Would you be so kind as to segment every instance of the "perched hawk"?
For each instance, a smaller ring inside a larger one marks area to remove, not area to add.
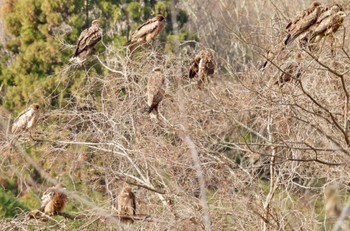
[[[70,58],[70,62],[74,61],[78,61],[76,62],[80,64],[85,60],[83,58],[92,50],[97,43],[101,40],[103,32],[101,28],[100,29],[100,24],[99,20],[93,20],[92,23],[91,27],[82,31],[78,39],[78,43],[77,44],[75,53],[71,59]]]
[[[118,196],[118,214],[121,216],[132,216],[136,214],[136,205],[135,196],[133,192],[132,193],[131,188],[130,186],[126,184]],[[127,223],[127,224],[131,224],[133,223],[133,219],[131,218],[121,218],[121,221]]]
[[[311,32],[311,34],[308,38],[309,43],[317,43],[325,36],[331,35],[332,34],[336,32],[343,23],[343,21],[346,16],[346,15],[343,11],[339,11],[337,12],[333,12],[333,14],[331,13],[321,21],[320,21],[318,25],[315,26]]]
[[[302,57],[301,53],[299,53],[288,63],[287,64],[285,68],[283,68],[283,72],[279,77],[279,79],[273,84],[277,85],[282,86],[287,82],[289,82],[294,79],[296,80],[300,79],[301,73],[300,65],[302,61]]]
[[[39,118],[39,110],[40,106],[37,104],[33,104],[28,108],[26,109],[17,116],[14,121],[12,127],[11,132],[14,134],[19,134],[26,131],[31,130],[36,124]]]
[[[335,14],[340,11],[343,11],[343,7],[338,4],[336,4],[330,7],[325,8],[323,12],[321,13],[317,19],[316,24],[316,25],[318,24],[326,18],[331,16]]]
[[[63,184],[59,184],[54,187],[51,187],[46,190],[41,198],[42,202],[41,207],[39,210],[49,215],[53,215],[58,212],[62,212],[67,201],[67,196],[65,193],[66,188]]]
[[[204,85],[208,82],[208,77],[209,75],[213,75],[216,67],[216,65],[214,61],[212,53],[208,50],[202,50],[198,55],[197,54],[191,64],[189,72],[189,78],[194,78],[197,74],[199,78],[198,83],[198,87],[199,89],[203,89]]]
[[[154,110],[158,115],[158,106],[159,104],[162,100],[165,94],[166,88],[166,80],[160,68],[154,68],[152,72],[148,79],[147,90],[147,103],[149,107],[148,112],[149,113],[150,113]]]
[[[284,44],[287,45],[294,41],[297,37],[306,31],[317,21],[317,19],[322,12],[323,11],[323,7],[319,2],[315,1],[305,10],[304,10],[303,14],[297,17],[294,21],[289,23],[286,27],[287,36],[286,36],[284,40]]]
[[[132,35],[131,38],[125,45],[129,48],[130,52],[132,51],[140,44],[146,43],[150,41],[156,37],[163,29],[165,24],[165,20],[164,16],[160,15],[157,15],[157,16],[151,19],[150,19],[139,27],[137,29]]]

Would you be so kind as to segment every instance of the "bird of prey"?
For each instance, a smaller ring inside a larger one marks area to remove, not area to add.
[[[336,4],[330,7],[325,8],[322,13],[321,13],[317,19],[316,24],[316,25],[318,24],[326,18],[331,16],[335,14],[340,11],[342,11],[343,7],[338,4]]]
[[[279,79],[273,84],[277,85],[282,86],[287,82],[289,82],[294,79],[297,80],[299,80],[301,75],[301,71],[300,66],[302,60],[302,56],[301,53],[297,53],[295,57],[288,63],[284,69],[282,66],[283,72],[279,77]]]
[[[328,36],[332,36],[332,34],[336,32],[343,23],[344,19],[346,15],[343,11],[339,11],[335,13],[335,11],[333,11],[333,15],[331,11],[331,13],[321,21],[320,20],[319,24],[314,27],[309,36],[307,36],[307,39],[309,43],[310,48],[311,48],[317,44],[323,37]],[[337,9],[332,7],[330,10],[335,9]]]
[[[39,109],[40,107],[37,103],[33,104],[29,107],[20,113],[15,119],[12,126],[11,132],[16,135],[32,129],[36,124],[39,118],[39,114],[40,116]]]
[[[198,83],[198,87],[199,89],[203,89],[204,85],[208,82],[208,77],[209,75],[213,75],[216,67],[215,61],[214,61],[212,53],[208,50],[202,50],[198,55],[197,54],[191,64],[189,72],[189,78],[194,78],[197,74],[199,78]]]
[[[77,42],[76,50],[73,56],[70,60],[70,62],[76,61],[76,62],[80,64],[83,63],[84,59],[83,59],[94,47],[98,42],[102,39],[103,31],[100,27],[100,21],[98,20],[93,20],[92,23],[91,27],[86,29],[82,31],[78,39],[78,44]]]
[[[284,44],[287,45],[294,41],[297,37],[306,31],[316,22],[324,7],[319,3],[319,2],[315,1],[305,10],[304,10],[303,14],[297,17],[294,21],[289,23],[286,27],[287,36],[286,36],[284,40]]]
[[[153,70],[148,79],[147,90],[147,103],[149,107],[148,112],[149,114],[153,111],[155,111],[158,115],[158,106],[159,104],[162,100],[165,94],[166,88],[166,80],[161,70],[162,69],[158,67],[154,69]]]
[[[129,49],[131,53],[139,44],[141,44],[146,43],[154,39],[163,29],[165,24],[165,20],[164,16],[160,15],[157,15],[157,16],[151,19],[150,19],[139,27],[133,33],[130,40],[125,44]]]
[[[60,183],[53,187],[48,188],[43,194],[41,198],[42,202],[41,207],[39,210],[43,212],[48,215],[54,215],[58,213],[63,211],[64,208],[67,201],[67,196],[65,192],[66,189],[64,185]]]
[[[127,184],[125,184],[121,192],[119,193],[118,198],[118,214],[121,216],[132,216],[136,214],[136,201],[134,193],[131,191],[131,187]],[[128,224],[132,224],[133,222],[133,218],[121,217],[121,221],[126,223]]]

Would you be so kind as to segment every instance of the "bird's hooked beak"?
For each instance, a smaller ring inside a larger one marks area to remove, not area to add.
[[[341,14],[341,17],[344,18],[348,16],[349,14],[349,12],[341,11],[340,10]],[[339,15],[339,12],[338,13]]]

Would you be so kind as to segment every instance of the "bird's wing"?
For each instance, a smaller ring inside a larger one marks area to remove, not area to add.
[[[300,20],[304,17],[305,17],[305,14],[307,13],[303,12],[303,14],[297,16],[294,20],[295,21],[290,21],[285,28],[287,32],[289,32],[293,30]]]
[[[288,34],[284,40],[284,44],[287,45],[292,42],[300,35],[303,33],[312,26],[314,25],[323,8],[322,6],[317,6],[317,7],[306,9],[304,14],[302,18],[299,20],[292,26],[288,32]]]
[[[81,52],[88,49],[93,47],[94,46],[101,40],[102,36],[102,29],[98,27],[91,27],[89,28],[84,30],[79,37],[78,42],[76,49],[76,51],[74,57],[78,56]]]
[[[337,5],[335,5],[330,8],[328,8],[321,13],[317,19],[316,23],[318,24],[322,21],[330,16],[335,14],[340,11],[340,7]]]
[[[88,28],[84,30],[83,30],[79,36],[78,41],[78,46],[80,42],[85,36],[86,36],[89,31],[89,28]]]
[[[151,76],[150,76],[148,80],[147,91],[147,102],[150,107],[152,105],[154,96],[156,96],[161,89],[164,82],[165,81],[164,76],[160,71],[155,71],[157,72],[153,72]]]
[[[44,192],[42,197],[41,198],[42,202],[41,207],[45,207],[52,199],[54,195],[55,194],[53,189],[51,188],[50,188]]]
[[[210,75],[214,74],[214,73],[216,66],[215,61],[214,63],[213,59],[212,59],[206,63],[206,70],[208,75]]]
[[[200,55],[196,55],[194,59],[191,64],[189,72],[189,78],[194,78],[198,72],[198,65],[201,59],[201,56]]]
[[[330,16],[332,12],[330,8],[329,10],[327,10],[321,13],[317,19],[316,24],[318,24],[326,18]]]
[[[136,198],[134,193],[132,192],[130,192],[131,206],[132,204],[133,213],[131,214],[136,215]]]
[[[336,16],[335,18],[334,16],[334,19],[331,26],[332,26],[331,31],[328,32],[327,30],[326,34],[332,33],[335,33],[340,27],[343,23],[344,19],[345,18]]]
[[[292,36],[297,36],[304,32],[305,30],[315,23],[318,17],[320,10],[320,8],[316,8],[313,12],[308,15],[304,17],[297,23],[296,28],[292,31],[291,32]]]
[[[132,40],[136,40],[144,36],[153,31],[160,25],[160,21],[154,18],[149,20],[140,26],[132,35]]]
[[[312,5],[305,9],[302,13],[303,14],[298,15],[295,19],[295,20],[290,22],[285,28],[288,33],[293,31],[294,30],[298,27],[298,23],[299,25],[305,17],[306,18],[316,10],[317,6],[314,4],[312,4]]]
[[[200,79],[202,78],[205,73],[206,75],[205,70],[206,60],[202,58],[199,63],[198,66],[198,75]]]
[[[24,129],[26,127],[27,123],[32,117],[34,113],[34,110],[32,108],[28,108],[19,114],[14,121],[12,127],[12,133],[15,133],[19,131],[20,130]]]
[[[310,38],[310,40],[311,40],[316,37],[316,36],[324,33],[327,29],[328,28],[332,26],[333,17],[327,17],[316,26],[315,27],[313,30],[312,34]]]

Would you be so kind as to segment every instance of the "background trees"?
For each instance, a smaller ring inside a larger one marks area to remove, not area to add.
[[[5,0],[2,9],[4,22],[10,37],[2,46],[0,81],[2,88],[1,139],[3,158],[0,168],[7,196],[12,201],[19,201],[25,210],[13,210],[11,206],[6,207],[19,217],[4,218],[1,226],[5,229],[15,224],[19,227],[50,227],[90,229],[121,227],[117,219],[98,219],[114,212],[116,197],[124,181],[135,185],[139,214],[151,215],[150,222],[139,221],[134,224],[135,229],[152,230],[168,229],[181,230],[200,230],[204,228],[203,216],[204,212],[198,175],[191,154],[198,153],[203,174],[212,228],[216,230],[252,230],[256,229],[275,230],[327,230],[334,226],[341,210],[347,204],[349,143],[348,112],[349,105],[348,86],[349,53],[347,29],[350,22],[346,19],[344,26],[336,35],[335,52],[331,53],[329,40],[325,40],[320,50],[311,53],[301,49],[295,44],[287,48],[262,72],[258,69],[267,51],[282,41],[285,23],[310,3],[301,1],[293,7],[287,2],[272,3],[249,1],[234,4],[230,1],[179,1],[176,5],[179,34],[173,33],[171,1],[45,1]],[[26,219],[28,209],[38,208],[40,195],[54,181],[64,182],[68,187],[70,201],[66,210],[69,214],[86,214],[85,219],[65,220],[59,217],[47,222]],[[28,140],[10,151],[6,137],[10,113],[16,114],[31,102],[38,102],[43,106],[41,122],[34,135],[36,141]],[[83,28],[87,27],[93,18],[102,18],[105,34],[102,42],[83,68],[71,67],[68,62],[78,35]],[[167,17],[167,28],[159,39],[141,48],[130,57],[121,46],[136,27],[151,16],[160,12]],[[147,78],[154,66],[162,66],[169,81],[168,95],[160,107],[162,117],[158,122],[152,121],[145,112],[146,104],[145,93]],[[190,60],[203,46],[213,48],[218,65],[218,71],[206,89],[201,91],[186,76]],[[274,84],[283,73],[287,64],[293,62],[297,53],[301,54],[301,81],[295,80],[280,86]]]

